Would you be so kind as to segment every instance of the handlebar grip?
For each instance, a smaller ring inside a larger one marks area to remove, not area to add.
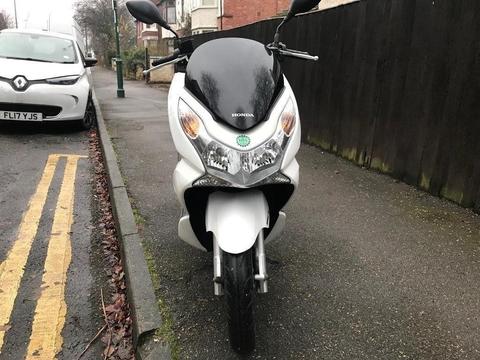
[[[284,56],[300,59],[305,60],[316,61],[320,60],[318,56],[313,56],[307,53],[299,52],[298,51],[294,52],[293,52],[289,50],[279,50],[279,53]]]
[[[179,56],[180,52],[177,48],[173,54],[152,62],[152,66],[154,66],[155,67],[163,64],[174,60]]]

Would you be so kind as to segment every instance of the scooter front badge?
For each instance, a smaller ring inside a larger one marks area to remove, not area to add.
[[[241,135],[237,137],[237,144],[242,147],[248,147],[246,146],[250,145],[251,139],[246,135]]]

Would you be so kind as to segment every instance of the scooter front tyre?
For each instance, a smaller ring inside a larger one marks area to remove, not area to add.
[[[254,317],[255,287],[253,257],[253,248],[239,255],[224,253],[223,258],[224,292],[227,305],[229,332],[231,347],[236,351],[243,354],[249,353],[255,349],[255,330]]]

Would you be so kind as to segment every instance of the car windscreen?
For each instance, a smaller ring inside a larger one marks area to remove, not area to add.
[[[72,64],[78,61],[73,41],[56,37],[36,34],[0,32],[0,57],[14,59],[34,61],[59,63]]]

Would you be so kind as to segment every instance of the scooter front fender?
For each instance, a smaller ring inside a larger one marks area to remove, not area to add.
[[[267,201],[263,193],[257,190],[251,190],[246,192],[232,193],[216,192],[210,195],[208,202],[206,216],[206,227],[207,231],[212,232],[221,250],[231,254],[239,254],[248,250],[254,246],[258,235],[262,229],[269,227],[269,209]]]

